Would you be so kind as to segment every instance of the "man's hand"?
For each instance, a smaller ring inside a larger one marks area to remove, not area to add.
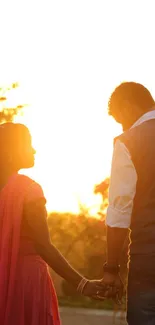
[[[124,292],[124,285],[119,274],[115,275],[107,272],[106,271],[102,280],[102,284],[107,288],[106,292],[104,293],[104,297],[112,299],[111,298],[116,302],[116,303],[120,305],[121,303]]]
[[[84,288],[83,293],[83,295],[88,296],[90,297],[98,300],[113,299],[113,300],[116,304],[121,305],[122,303],[122,299],[124,291],[124,286],[119,274],[115,275],[114,275],[110,273],[106,272],[103,279],[99,280],[93,280],[88,282]]]

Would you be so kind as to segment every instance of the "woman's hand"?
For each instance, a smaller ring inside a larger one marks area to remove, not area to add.
[[[82,292],[83,295],[98,300],[113,299],[113,300],[116,304],[121,305],[122,303],[122,299],[124,292],[124,286],[119,274],[114,276],[109,273],[107,273],[103,276],[105,277],[101,280],[94,280],[88,281],[84,288]]]
[[[101,281],[103,280],[91,280],[89,281],[88,281],[84,287],[84,288],[82,292],[83,295],[92,298],[99,300],[105,300],[104,293],[107,291],[105,286],[103,282]]]

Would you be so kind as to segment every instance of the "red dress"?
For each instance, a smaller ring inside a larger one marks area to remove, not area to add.
[[[40,256],[38,256],[35,250],[33,242],[22,228],[22,221],[24,201],[28,190],[34,182],[26,176],[15,174],[9,180],[7,184],[0,193],[0,324],[7,325],[60,325],[60,321],[56,294],[50,277],[48,271],[47,265]],[[40,195],[37,192],[33,195]]]

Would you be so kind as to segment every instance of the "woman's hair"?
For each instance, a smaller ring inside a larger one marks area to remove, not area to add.
[[[24,146],[24,141],[28,136],[30,134],[28,129],[25,125],[16,123],[14,123],[8,122],[10,123],[5,123],[0,125],[0,158],[3,164],[9,155],[12,156],[10,155],[16,156],[19,146],[20,146],[21,148],[22,142]]]
[[[109,100],[108,105],[108,114],[116,118],[118,113],[119,114],[125,102],[127,102],[131,104],[132,105],[136,106],[144,113],[148,111],[152,108],[155,103],[153,98],[151,94],[148,90],[147,88],[140,84],[135,82],[125,82],[116,87]]]
[[[7,147],[7,149],[12,148],[17,146],[20,141],[20,144],[23,139],[29,134],[29,130],[28,129],[25,125],[17,123],[7,122],[9,123],[4,123],[0,125],[0,140],[2,147]],[[3,146],[2,144],[3,142]]]

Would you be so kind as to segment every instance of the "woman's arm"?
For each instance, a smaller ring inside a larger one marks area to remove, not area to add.
[[[45,201],[42,199],[38,199],[38,200],[31,202],[25,204],[24,215],[28,224],[30,230],[30,234],[34,241],[37,252],[52,269],[59,275],[67,281],[77,288],[77,287],[83,277],[76,271],[75,271],[62,255],[52,243],[51,244],[49,233],[47,222],[47,212],[45,206]]]

